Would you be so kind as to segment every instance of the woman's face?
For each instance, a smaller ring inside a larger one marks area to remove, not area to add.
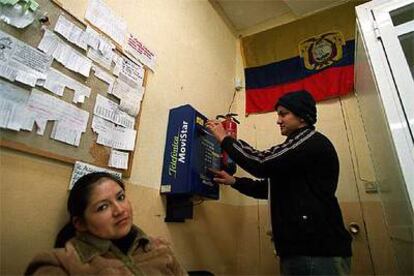
[[[132,210],[130,202],[126,197],[125,192],[118,183],[110,179],[106,179],[93,187],[91,193],[87,207],[84,213],[84,218],[75,220],[74,222],[77,229],[82,232],[86,231],[102,239],[118,239],[123,237],[129,233],[132,225]]]

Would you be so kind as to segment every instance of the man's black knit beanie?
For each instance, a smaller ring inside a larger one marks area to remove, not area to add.
[[[286,108],[293,113],[299,117],[303,119],[310,125],[314,125],[317,120],[317,115],[316,104],[314,99],[312,95],[308,92],[304,90],[292,92],[286,94],[279,98],[279,99],[275,106],[276,111],[278,106],[282,106]]]

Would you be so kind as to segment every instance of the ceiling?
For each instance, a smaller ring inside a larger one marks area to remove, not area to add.
[[[240,35],[260,26],[271,25],[275,26],[295,20],[305,16],[346,2],[348,0],[209,0],[210,2],[229,27],[236,35]]]

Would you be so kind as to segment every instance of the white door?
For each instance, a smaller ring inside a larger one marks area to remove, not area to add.
[[[374,167],[389,235],[400,272],[407,275],[413,275],[414,245],[414,124],[414,0],[375,0],[356,7],[358,28],[363,46],[361,51],[366,53],[369,70],[356,70],[355,76],[357,93]],[[372,77],[372,85],[367,86],[364,80]]]
[[[391,123],[392,132],[399,133],[400,146],[396,145],[400,156],[400,164],[403,168],[403,173],[405,178],[408,195],[411,201],[412,209],[414,211],[414,167],[411,166],[414,164],[414,0],[395,0],[393,1],[387,1],[372,8],[373,21],[376,31],[377,38],[382,44],[398,97],[401,105],[403,118],[398,118],[398,123]]]
[[[373,14],[375,18],[376,26],[381,43],[382,42],[394,79],[409,126],[411,134],[411,139],[414,132],[414,0],[400,0],[398,1],[390,1],[372,9]]]

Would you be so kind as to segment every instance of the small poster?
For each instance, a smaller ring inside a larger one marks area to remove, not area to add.
[[[71,190],[77,180],[84,175],[94,172],[106,172],[111,174],[120,179],[122,179],[122,173],[114,171],[109,169],[103,168],[85,163],[84,162],[76,161],[74,167],[71,179],[70,181],[69,190]]]

